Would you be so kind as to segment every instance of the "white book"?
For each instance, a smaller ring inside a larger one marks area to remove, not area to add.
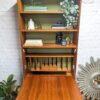
[[[24,45],[27,46],[43,46],[43,43],[41,39],[29,39],[27,40],[26,40]]]
[[[52,29],[66,29],[66,27],[52,27]]]

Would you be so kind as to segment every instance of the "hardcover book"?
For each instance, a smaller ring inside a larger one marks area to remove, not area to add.
[[[26,39],[24,46],[43,46],[43,43],[41,39],[28,39],[27,41]]]

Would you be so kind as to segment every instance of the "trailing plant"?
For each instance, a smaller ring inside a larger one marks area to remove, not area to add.
[[[18,86],[14,83],[16,83],[16,80],[13,79],[14,76],[12,74],[8,76],[7,80],[2,80],[4,81],[0,82],[0,100],[15,100],[20,88],[20,86]]]
[[[60,2],[61,8],[64,13],[63,15],[66,21],[66,28],[75,28],[77,26],[79,13],[79,7],[77,3],[77,0],[65,0],[62,2]]]

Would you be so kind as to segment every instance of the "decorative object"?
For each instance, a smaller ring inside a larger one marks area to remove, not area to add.
[[[42,29],[42,26],[38,20],[35,24],[35,29]]]
[[[54,29],[66,29],[66,27],[62,21],[58,21],[51,26],[53,30]]]
[[[7,80],[2,80],[4,81],[0,82],[0,100],[15,100],[19,91],[20,87],[21,86],[17,86],[15,85],[16,81],[17,80],[13,80],[13,76],[14,77],[12,74],[8,76]]]
[[[34,30],[35,29],[35,25],[33,20],[32,19],[31,17],[28,22],[28,30]]]
[[[66,40],[67,45],[69,45],[71,41],[71,40],[69,36],[68,37],[67,35]]]
[[[62,39],[62,42],[61,42],[63,46],[66,46],[66,39]]]
[[[25,42],[24,46],[43,46],[43,44],[42,39],[27,39]]]
[[[63,15],[66,21],[66,28],[69,29],[75,28],[77,26],[78,22],[79,11],[79,7],[76,3],[75,1],[77,0],[65,0],[62,2],[60,2],[61,8],[64,13]]]
[[[57,34],[56,32],[56,44],[62,44],[62,32],[58,32]]]
[[[96,61],[95,62],[93,57],[90,58],[90,63],[86,63],[86,65],[85,66],[81,65],[79,65],[80,71],[79,69],[77,79],[80,89],[84,96],[84,98],[90,99],[91,97],[91,100],[100,100],[100,59],[96,59],[98,60]]]

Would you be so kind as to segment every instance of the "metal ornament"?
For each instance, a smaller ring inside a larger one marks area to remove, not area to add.
[[[83,93],[84,97],[86,97],[88,99],[92,98],[90,99],[93,100],[100,100],[100,59],[97,59],[97,61],[94,61],[94,59],[92,56],[90,59],[90,64],[88,63],[87,62],[85,66],[81,65],[79,65],[80,70],[78,72],[77,81],[81,91]]]

